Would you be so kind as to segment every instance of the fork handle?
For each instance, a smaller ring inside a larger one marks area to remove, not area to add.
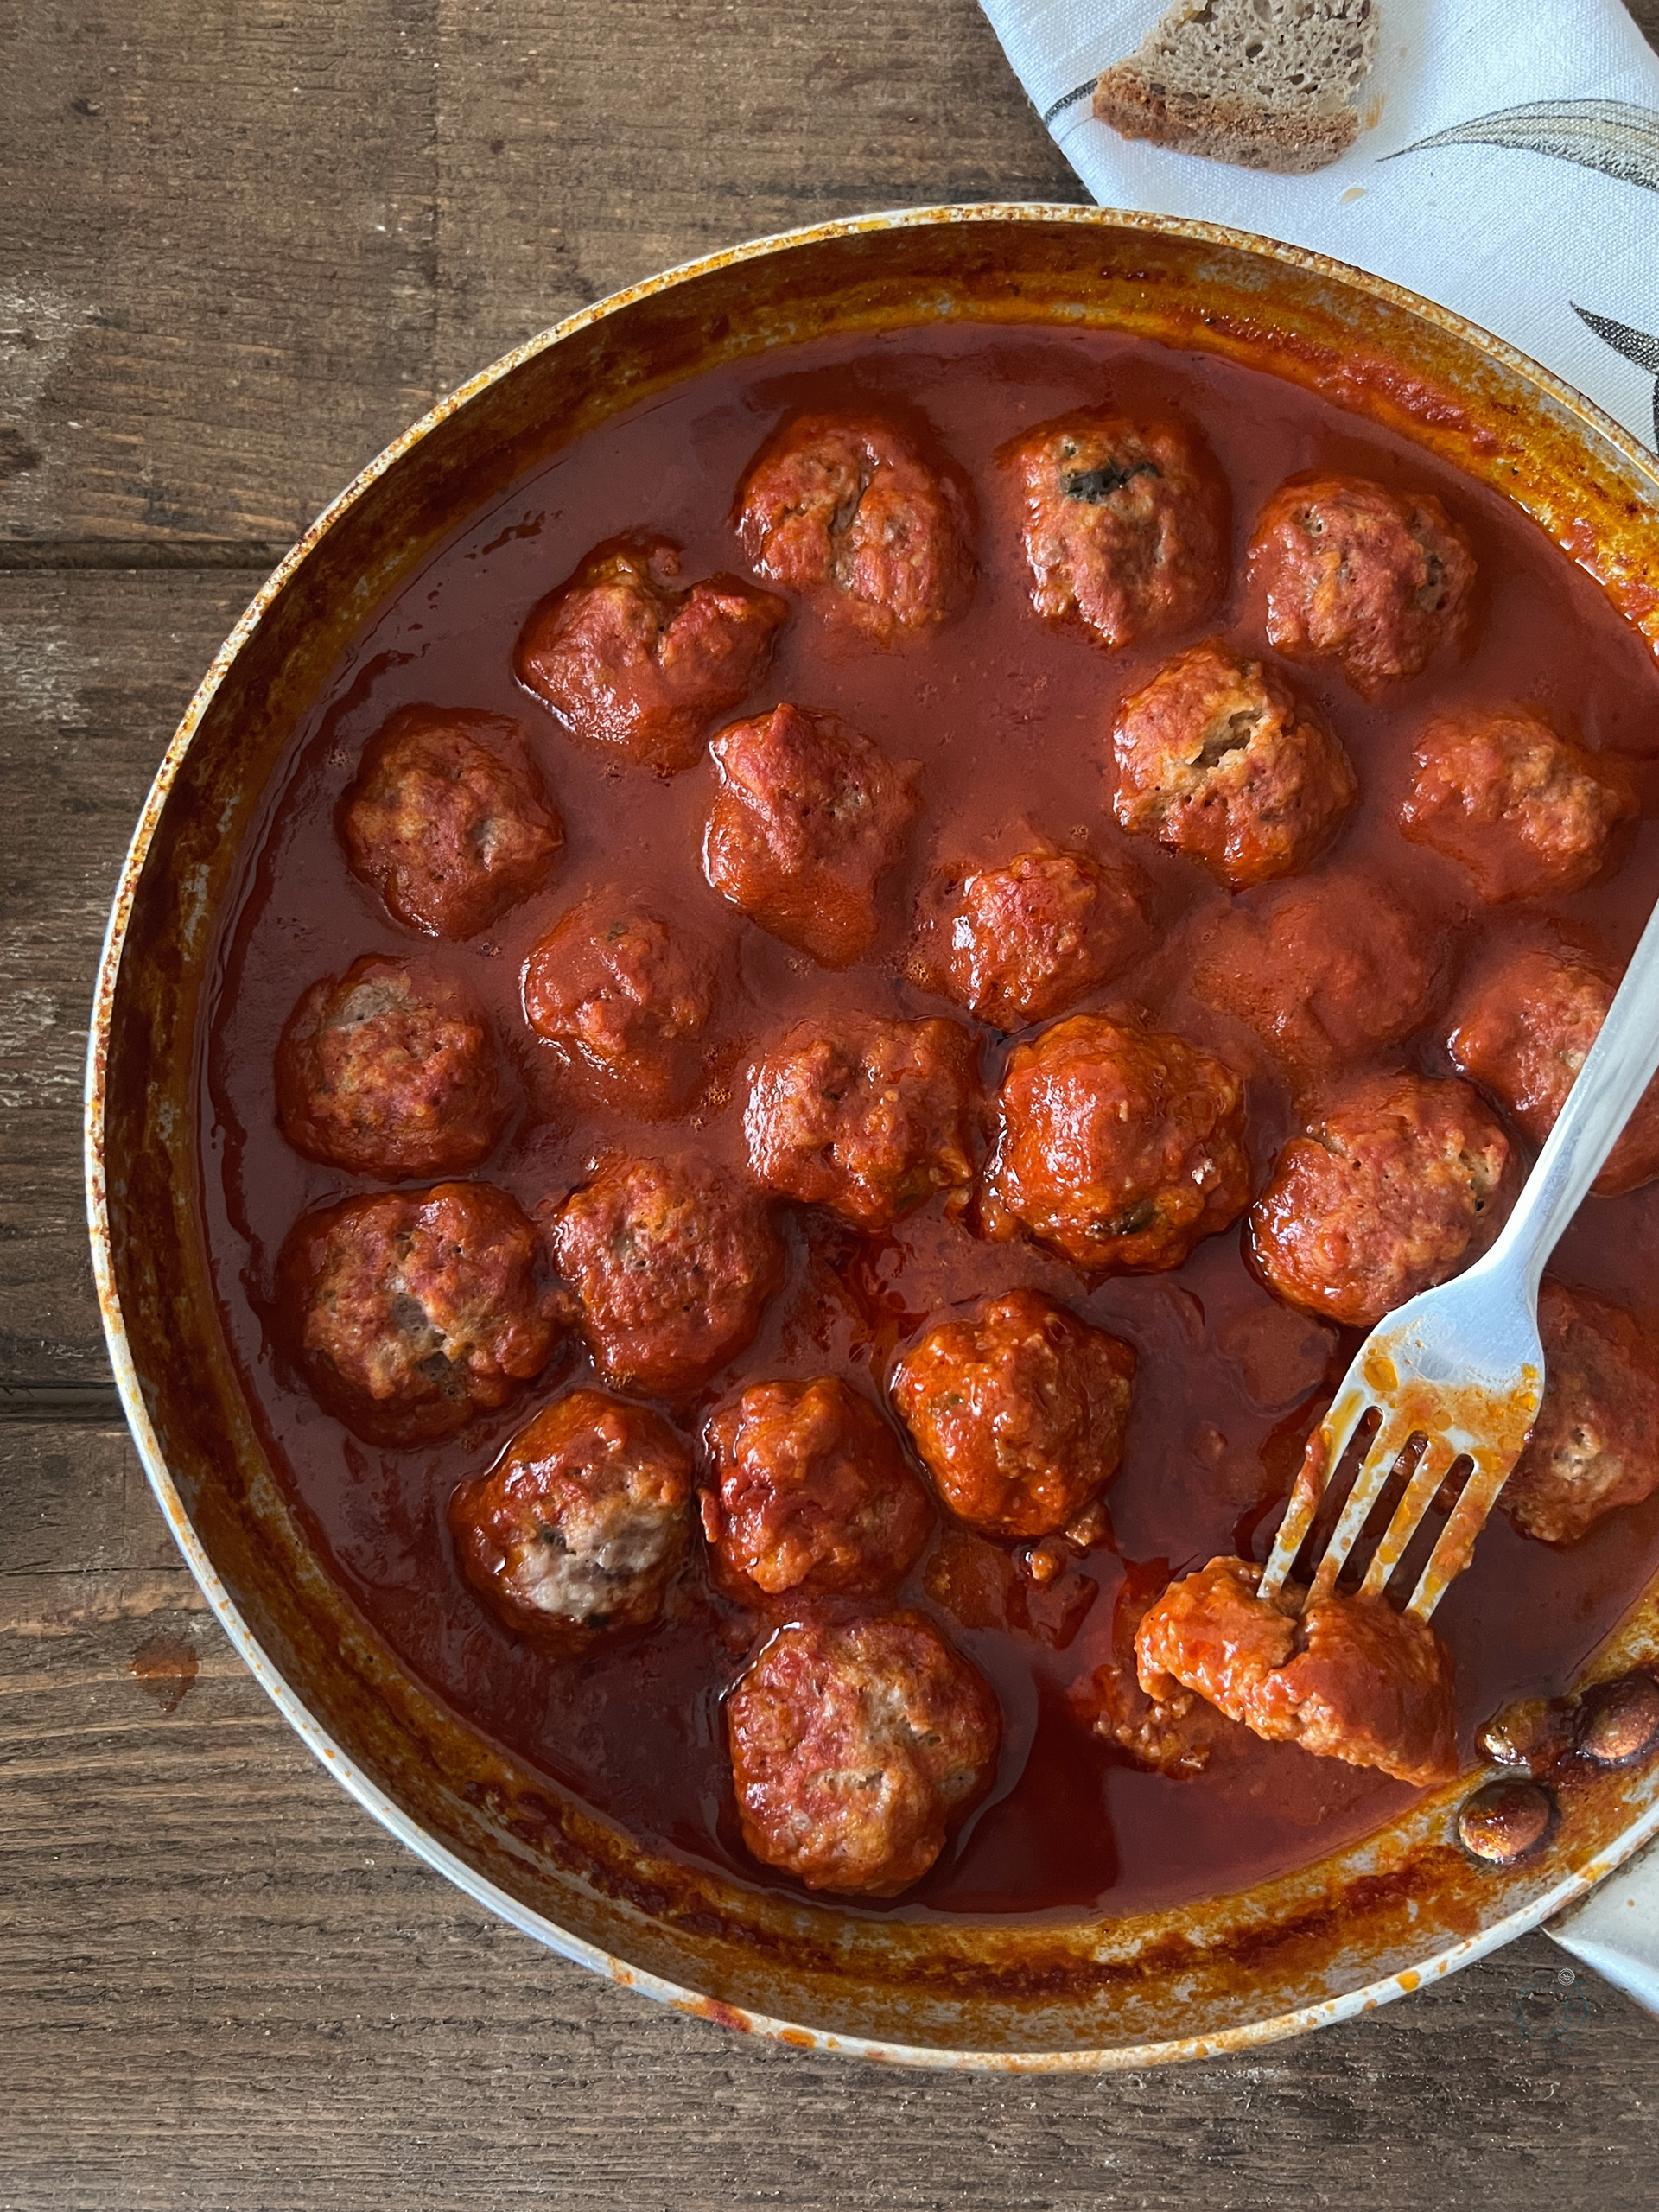
[[[1600,1170],[1659,1065],[1659,907],[1655,908],[1631,957],[1618,990],[1504,1229],[1480,1266],[1496,1272],[1507,1267],[1523,1268],[1533,1300],[1548,1257]]]

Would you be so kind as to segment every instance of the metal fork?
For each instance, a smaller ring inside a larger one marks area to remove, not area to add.
[[[1541,1402],[1546,1369],[1535,1313],[1542,1268],[1659,1065],[1659,907],[1648,923],[1607,1015],[1503,1230],[1487,1254],[1462,1274],[1409,1300],[1375,1327],[1357,1355],[1307,1452],[1257,1592],[1263,1599],[1278,1597],[1307,1535],[1325,1488],[1363,1420],[1379,1416],[1352,1488],[1308,1587],[1307,1603],[1328,1597],[1402,1455],[1421,1439],[1420,1455],[1359,1586],[1362,1595],[1383,1593],[1446,1476],[1466,1457],[1471,1470],[1403,1610],[1426,1621],[1471,1554],[1474,1542],[1529,1433]]]

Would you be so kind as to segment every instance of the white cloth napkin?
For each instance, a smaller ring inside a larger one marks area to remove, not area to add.
[[[1618,0],[1382,0],[1378,62],[1357,97],[1363,129],[1347,154],[1316,175],[1291,177],[1254,172],[1124,139],[1091,116],[1093,77],[1135,50],[1168,0],[981,0],[1006,53],[1058,146],[1100,204],[1224,223],[1327,253],[1415,289],[1500,335],[1560,374],[1648,442],[1659,441],[1659,64]]]

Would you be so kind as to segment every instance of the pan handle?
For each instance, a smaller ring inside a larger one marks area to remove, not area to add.
[[[1659,1840],[1655,1840],[1591,1890],[1587,1897],[1545,1923],[1544,1931],[1589,1968],[1622,1991],[1649,2013],[1659,2018]]]

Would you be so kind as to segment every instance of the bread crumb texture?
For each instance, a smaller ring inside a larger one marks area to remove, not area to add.
[[[1133,54],[1101,75],[1094,91],[1094,114],[1122,135],[1244,167],[1287,174],[1306,174],[1328,165],[1352,143],[1360,125],[1352,99],[1376,60],[1380,11],[1376,0],[1177,0]]]

